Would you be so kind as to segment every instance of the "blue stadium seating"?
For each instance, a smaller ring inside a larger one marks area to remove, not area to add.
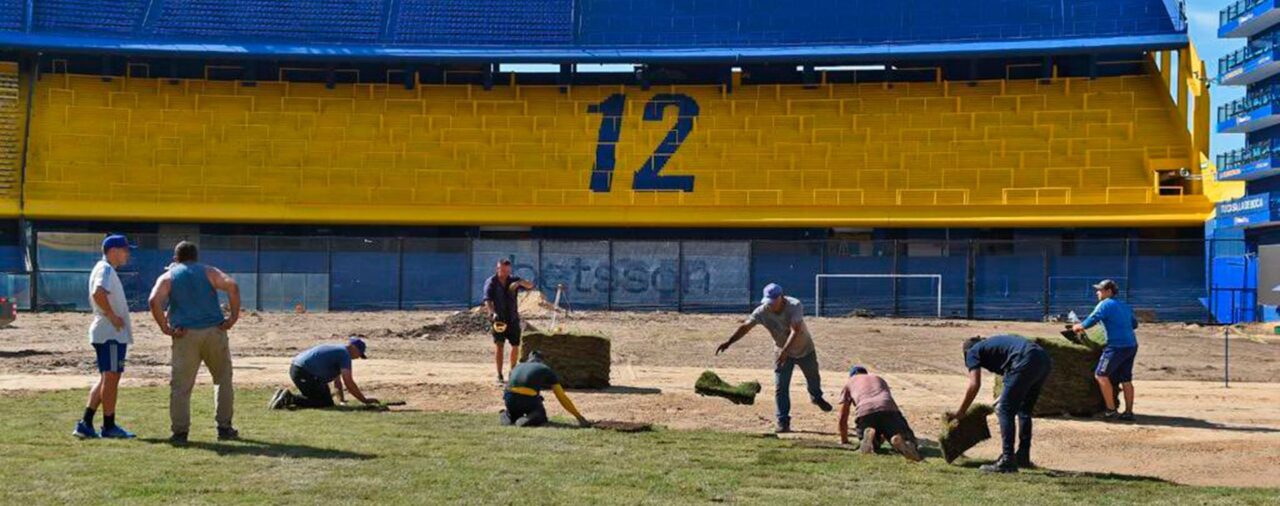
[[[280,39],[304,41],[344,42],[376,42],[380,37],[383,15],[383,0],[294,0],[290,1],[270,0],[186,0],[163,2],[160,14],[154,24],[154,32],[160,35],[247,39]]]
[[[401,0],[395,42],[433,44],[442,43],[468,45],[475,44],[572,44],[573,0],[526,0],[515,2],[508,0]]]
[[[148,3],[146,0],[113,0],[107,1],[85,0],[42,0],[34,4],[34,27],[39,30],[48,31],[75,31],[129,33],[137,31]]]
[[[22,30],[25,11],[25,3],[21,0],[0,0],[0,31],[17,31]]]
[[[582,3],[581,45],[642,45],[665,46],[681,45],[836,44],[866,44],[1080,37],[1150,34],[1172,31],[1175,27],[1165,3],[1159,0],[969,0],[914,2],[819,0],[808,3],[808,8],[797,8],[796,3],[749,0],[599,0]]]
[[[31,33],[25,33],[23,0],[0,0],[0,49],[89,49],[116,53],[165,51],[192,54],[224,53],[314,57],[327,55],[354,58],[444,58],[480,61],[643,61],[655,56],[665,60],[734,60],[770,58],[794,62],[798,56],[825,60],[862,55],[874,59],[891,51],[897,55],[932,56],[1019,51],[1030,54],[1095,48],[1122,51],[1178,48],[1187,43],[1185,22],[1170,0],[935,0],[907,2],[860,0],[810,0],[803,2],[767,2],[759,0],[351,0],[35,0]]]

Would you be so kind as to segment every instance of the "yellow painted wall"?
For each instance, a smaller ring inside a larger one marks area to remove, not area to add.
[[[576,86],[562,94],[556,87],[500,86],[488,91],[472,86],[339,85],[332,91],[319,84],[211,82],[47,74],[36,87],[26,190],[26,213],[33,218],[80,218],[179,221],[557,225],[724,226],[936,226],[1193,225],[1202,223],[1211,206],[1203,195],[1158,196],[1153,170],[1194,166],[1188,130],[1176,122],[1167,91],[1154,76],[1004,81],[801,86],[743,86],[726,95],[720,87],[660,87]],[[676,123],[677,106],[664,108],[662,119],[645,120],[646,103],[661,94],[682,94],[698,104],[690,132],[659,175],[693,177],[692,192],[634,190],[635,176]],[[587,111],[613,94],[626,94],[610,191],[590,190],[603,115]]]

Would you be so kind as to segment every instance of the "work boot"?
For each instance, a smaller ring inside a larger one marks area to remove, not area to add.
[[[1007,455],[1002,455],[996,462],[980,466],[978,470],[988,473],[1018,473],[1018,467],[1013,458]]]
[[[924,458],[920,455],[915,441],[907,439],[900,435],[896,435],[891,438],[890,443],[894,449],[910,461],[919,462]]]
[[[218,441],[230,441],[239,439],[239,431],[232,427],[218,427],[217,431],[218,433]]]
[[[1030,450],[1021,450],[1016,453],[1016,463],[1019,468],[1032,469],[1036,467],[1032,462],[1030,456]]]
[[[859,448],[861,453],[870,455],[875,453],[877,434],[875,428],[866,428],[863,433]]]
[[[812,403],[818,407],[824,412],[831,412],[833,409],[832,405],[826,401],[822,398],[815,398],[811,399]]]
[[[184,445],[188,443],[188,432],[182,432],[180,433],[173,433],[169,439],[169,443],[176,445]]]

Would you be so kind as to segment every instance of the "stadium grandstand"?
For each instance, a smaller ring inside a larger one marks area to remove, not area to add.
[[[697,0],[117,0],[0,0],[0,199],[4,288],[25,309],[88,309],[82,292],[103,231],[127,232],[143,243],[124,282],[139,308],[177,238],[199,240],[209,260],[241,279],[251,309],[308,311],[468,306],[481,298],[479,283],[501,256],[551,294],[559,284],[574,308],[736,311],[748,306],[764,284],[777,282],[821,312],[1034,319],[1092,306],[1092,281],[1118,279],[1130,303],[1161,318],[1202,321],[1240,316],[1235,295],[1223,306],[1206,294],[1235,283],[1206,265],[1205,225],[1217,201],[1239,189],[1220,183],[1210,160],[1207,72],[1191,46],[1180,3],[1166,0],[959,0],[914,2]]]

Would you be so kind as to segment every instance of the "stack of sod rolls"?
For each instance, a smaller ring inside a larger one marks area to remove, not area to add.
[[[991,406],[984,404],[976,404],[969,407],[964,415],[952,420],[949,412],[943,415],[943,430],[939,438],[939,444],[942,450],[944,459],[947,463],[951,463],[966,451],[980,442],[990,438],[991,434],[986,418],[995,411]]]
[[[538,332],[524,334],[521,340],[520,351],[521,362],[526,359],[531,351],[539,351],[547,365],[557,373],[564,387],[598,389],[610,387],[610,352],[611,344],[608,339],[597,336],[565,333],[559,334],[549,334]]]
[[[713,372],[708,370],[702,373],[695,384],[695,390],[698,394],[706,396],[716,396],[725,398],[736,404],[754,404],[755,397],[761,390],[761,383],[753,381],[742,383],[738,385],[730,385]]]
[[[1100,390],[1094,377],[1094,371],[1101,353],[1100,349],[1070,342],[1063,337],[1036,337],[1029,338],[1047,351],[1052,361],[1051,371],[1033,412],[1034,416],[1068,415],[1079,416],[1090,416],[1104,410],[1105,406]],[[998,377],[994,383],[994,397],[999,398],[1003,389],[1003,378]]]

